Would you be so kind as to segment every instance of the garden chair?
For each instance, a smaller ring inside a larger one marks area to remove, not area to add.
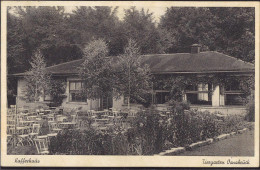
[[[15,125],[15,120],[11,118],[7,120],[7,124],[10,125]]]
[[[38,136],[40,129],[40,124],[33,124],[32,130],[30,134],[29,132],[29,137],[31,138],[29,138],[31,141]]]
[[[12,128],[8,128],[7,131],[7,144],[9,144],[11,142],[12,138],[15,133],[15,129],[13,126]]]
[[[50,131],[53,133],[58,133],[63,129],[58,128],[58,127],[57,123],[53,122],[49,124]]]
[[[24,143],[26,140],[28,144],[31,145],[30,136],[29,138],[28,128],[25,127],[21,129],[16,130],[18,131],[18,144],[22,144],[20,145],[24,146]]]
[[[17,125],[19,126],[23,126],[23,122],[22,124],[23,121],[23,118],[21,117],[17,117]]]
[[[42,155],[46,155],[49,154],[49,153],[46,141],[45,139],[40,139],[36,138],[38,139],[34,139],[35,144],[38,154]]]
[[[50,121],[54,122],[54,116],[49,116],[51,117],[47,117],[48,121]]]

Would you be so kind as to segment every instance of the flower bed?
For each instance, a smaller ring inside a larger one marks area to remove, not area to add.
[[[208,112],[190,111],[184,111],[187,107],[181,103],[175,103],[170,112],[170,115],[166,116],[161,116],[155,109],[149,109],[144,112],[138,113],[136,118],[131,123],[131,128],[127,130],[110,129],[107,133],[101,133],[93,129],[83,130],[85,131],[77,130],[68,130],[58,134],[57,138],[52,138],[50,148],[50,154],[65,154],[88,155],[151,155],[156,154],[173,147],[185,147],[195,142],[206,140],[209,138],[215,138],[221,134],[235,132],[247,125],[243,117],[236,115],[219,116],[219,114],[213,114]]]

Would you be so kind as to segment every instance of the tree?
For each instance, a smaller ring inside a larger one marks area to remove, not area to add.
[[[125,49],[125,53],[117,58],[118,60],[115,67],[116,73],[116,80],[115,84],[114,89],[116,93],[117,94],[121,96],[127,96],[128,98],[128,108],[130,108],[130,101],[134,101],[140,103],[147,104],[148,100],[144,97],[151,92],[151,78],[150,69],[148,65],[143,65],[141,61],[142,59],[140,55],[139,49],[135,41],[131,39],[129,39],[127,47]]]
[[[108,50],[107,45],[104,41],[104,40],[99,39],[93,41],[87,45],[84,49],[84,60],[80,67],[79,68],[79,77],[82,79],[83,83],[82,95],[87,95],[88,98],[93,99],[97,99],[103,96],[104,97],[109,96],[113,91],[113,87],[112,83],[113,79],[112,75],[113,76],[111,68],[111,60],[107,57],[108,53]]]
[[[174,37],[165,29],[156,27],[156,23],[153,20],[153,13],[150,13],[149,10],[145,11],[143,9],[139,11],[134,7],[131,8],[126,10],[125,11],[125,16],[123,22],[126,37],[129,39],[131,38],[136,40],[136,42],[140,49],[140,53],[143,54],[151,54],[162,53],[166,52],[169,47],[171,47],[173,40],[174,42]]]
[[[45,71],[46,64],[42,55],[40,51],[38,51],[40,50],[36,51],[32,58],[32,61],[30,62],[31,68],[25,77],[26,83],[26,90],[25,88],[26,96],[27,100],[36,102],[37,101],[38,101],[40,96],[44,97],[44,95],[49,94],[50,82],[50,75]]]
[[[52,99],[53,103],[51,104],[55,107],[60,106],[62,103],[64,98],[68,97],[65,95],[66,91],[66,80],[62,79],[52,79],[50,85],[51,83],[50,91],[49,89]]]
[[[203,45],[203,50],[214,50],[215,46],[215,41],[220,35],[220,30],[215,26],[216,18],[210,11],[208,8],[200,7],[199,8],[195,7],[171,7],[167,8],[166,12],[161,18],[159,25],[159,27],[167,30],[172,33],[176,40],[170,48],[170,52],[190,52],[190,45],[197,43]]]
[[[255,55],[254,51],[255,41],[255,15],[254,8],[247,8],[229,7],[225,8],[219,7],[177,7],[170,7],[172,8],[167,8],[166,13],[162,16],[159,24],[159,28],[165,29],[172,34],[175,39],[172,44],[168,52],[172,53],[181,52],[190,52],[190,46],[195,43],[198,43],[202,45],[202,51],[215,50],[234,57],[241,59],[245,61],[254,63],[254,59]]]
[[[121,28],[121,23],[116,15],[117,13],[117,7],[113,8],[114,7],[103,6],[87,7],[81,6],[76,8],[73,12],[68,21],[70,25],[71,29],[75,30],[74,38],[75,42],[83,46],[89,43],[94,40],[99,39],[103,39],[107,43],[108,49],[108,53],[111,55],[118,55],[119,53],[123,53],[123,31]]]
[[[254,8],[245,7],[241,8],[238,7],[234,8],[230,8],[208,8],[211,12],[217,19],[215,24],[217,28],[221,29],[221,33],[216,42],[216,46],[217,50],[224,53],[238,58],[246,61],[254,63],[255,53],[254,54],[255,42],[255,13]]]

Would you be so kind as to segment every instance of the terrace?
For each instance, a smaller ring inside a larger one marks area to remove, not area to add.
[[[82,131],[90,129],[93,129],[99,133],[105,134],[112,130],[114,131],[117,127],[123,132],[132,127],[131,126],[131,122],[136,116],[138,110],[112,110],[112,109],[100,111],[93,110],[83,111],[79,108],[75,108],[70,111],[64,111],[60,108],[48,107],[38,107],[38,109],[31,109],[28,107],[17,108],[13,105],[8,109],[7,120],[7,143],[9,148],[17,146],[33,148],[36,148],[38,154],[49,154],[48,148],[50,144],[52,138],[56,137],[58,134],[63,132],[67,130],[78,130]],[[166,117],[166,111],[157,112],[163,117]]]

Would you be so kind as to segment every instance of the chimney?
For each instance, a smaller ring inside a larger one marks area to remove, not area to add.
[[[200,51],[201,45],[197,44],[193,44],[192,46],[191,44],[191,53],[194,54],[200,53]]]

